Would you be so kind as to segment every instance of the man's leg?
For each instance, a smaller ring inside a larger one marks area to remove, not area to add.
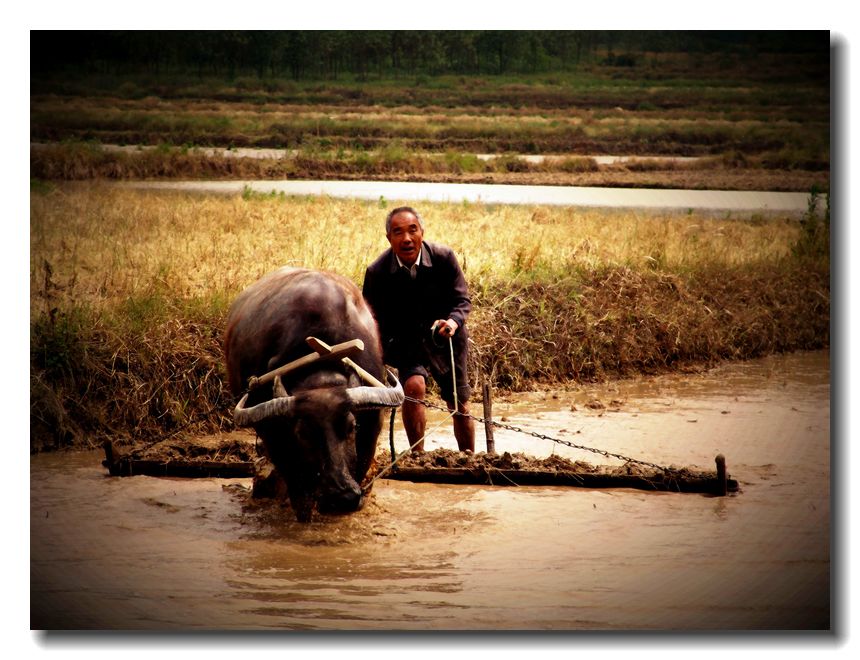
[[[475,433],[474,420],[469,416],[469,407],[467,402],[457,400],[459,414],[453,415],[453,424],[454,434],[461,452],[468,450],[474,452],[475,448]],[[449,412],[454,409],[453,396],[450,401],[446,401]]]
[[[426,430],[426,410],[423,404],[407,400],[402,405],[401,409],[404,426],[410,446],[413,452],[424,452],[424,446],[423,440]],[[407,378],[404,384],[404,394],[408,397],[422,401],[424,400],[426,391],[426,381],[423,375],[416,374]]]

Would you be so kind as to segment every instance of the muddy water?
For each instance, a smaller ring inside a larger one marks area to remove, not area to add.
[[[532,394],[496,402],[494,413],[511,424],[573,442],[663,464],[712,466],[714,454],[723,453],[743,492],[726,498],[636,491],[519,487],[447,486],[378,480],[368,507],[356,514],[299,525],[280,507],[249,502],[246,480],[191,480],[107,477],[97,452],[36,456],[31,459],[31,627],[36,628],[210,629],[358,629],[415,630],[502,629],[608,630],[823,629],[830,622],[829,356],[818,351],[730,365],[702,375],[637,380],[550,394]],[[553,452],[602,464],[613,462],[599,455],[508,431],[496,431],[496,450],[546,455]],[[455,446],[445,418],[440,414],[441,427],[428,440],[428,449]],[[399,451],[407,445],[400,428],[394,438]]]
[[[691,209],[704,213],[715,213],[721,216],[732,213],[783,214],[798,217],[808,210],[808,194],[792,192],[614,188],[570,186],[460,183],[395,182],[389,181],[272,181],[126,181],[114,183],[118,187],[149,190],[172,190],[237,195],[248,189],[263,194],[281,194],[295,196],[327,196],[337,198],[376,200],[420,200],[451,203],[470,202],[490,204],[535,204],[610,209],[631,209],[688,213]],[[824,200],[819,198],[818,209],[823,210]]]

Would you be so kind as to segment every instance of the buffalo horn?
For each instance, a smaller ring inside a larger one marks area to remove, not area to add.
[[[389,380],[393,381],[393,386],[384,388],[365,386],[350,388],[347,390],[347,394],[354,408],[397,407],[403,403],[405,397],[401,384],[392,373],[388,371]]]
[[[258,422],[271,417],[280,416],[290,416],[293,410],[295,398],[290,396],[282,397],[278,397],[249,408],[244,407],[249,394],[245,394],[237,405],[234,410],[234,421],[238,427],[244,427],[251,426]]]

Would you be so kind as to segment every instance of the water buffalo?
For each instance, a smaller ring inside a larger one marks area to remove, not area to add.
[[[348,512],[357,510],[364,503],[360,485],[373,462],[384,407],[402,404],[404,392],[394,376],[385,373],[377,325],[358,288],[347,278],[331,273],[284,267],[261,278],[242,292],[230,307],[224,339],[225,356],[230,389],[235,396],[243,396],[233,415],[238,426],[253,426],[267,456],[285,482],[292,506],[299,521],[310,521],[314,506],[323,512]],[[354,351],[354,361],[321,356],[332,345],[350,344],[364,347]],[[367,380],[379,379],[393,383],[392,387],[362,385],[361,371]],[[287,371],[274,378],[270,371]],[[318,349],[312,353],[309,343]]]

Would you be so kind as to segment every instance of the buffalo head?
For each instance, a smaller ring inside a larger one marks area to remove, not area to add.
[[[400,406],[404,397],[400,383],[390,373],[384,376],[377,328],[358,290],[351,282],[334,274],[294,269],[282,269],[261,279],[243,292],[231,306],[225,338],[225,354],[232,391],[239,396],[249,381],[256,386],[243,394],[233,414],[236,425],[254,428],[271,463],[286,483],[290,501],[299,520],[308,521],[315,506],[322,512],[348,512],[357,510],[364,502],[360,485],[372,464],[384,408]],[[300,356],[307,355],[309,334],[339,346],[347,338],[365,347],[352,361],[330,356],[326,359],[306,360]],[[375,373],[387,380],[390,386],[361,385],[360,373],[372,381]],[[279,374],[272,379],[263,375],[274,371]]]

